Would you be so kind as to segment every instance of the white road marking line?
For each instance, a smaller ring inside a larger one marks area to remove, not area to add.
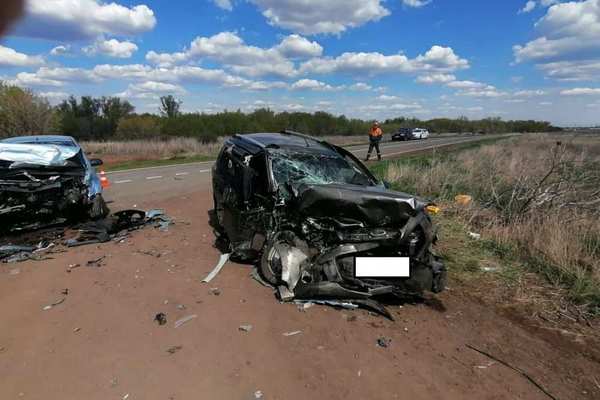
[[[128,183],[132,182],[132,180],[128,180],[130,179],[126,180],[123,180],[115,181],[115,184],[119,184]]]
[[[174,174],[177,176],[187,175],[190,173],[188,172],[182,172]]]
[[[107,175],[112,174],[126,173],[140,171],[156,169],[172,168],[176,167],[180,167],[182,166],[181,162],[180,164],[175,164],[160,166],[149,167],[139,168],[128,169],[116,171],[112,171],[106,172]],[[193,165],[210,164],[214,163],[214,160],[210,160],[212,161],[198,162],[186,163],[182,165],[188,166]]]
[[[152,176],[150,177],[146,177],[147,181],[148,180],[160,179],[164,177],[162,176]]]
[[[201,170],[198,172],[203,173],[210,172],[210,169],[204,169],[206,170]]]

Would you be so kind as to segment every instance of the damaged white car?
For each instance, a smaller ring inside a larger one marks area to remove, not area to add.
[[[38,228],[52,224],[105,217],[109,211],[102,196],[102,186],[94,167],[103,164],[99,159],[88,160],[81,148],[73,138],[66,136],[23,136],[0,140],[0,234],[23,230]]]
[[[214,209],[209,215],[217,238],[218,247],[224,252],[229,252],[239,260],[255,262],[262,277],[277,289],[282,300],[333,299],[373,305],[378,298],[421,295],[424,291],[439,292],[445,288],[446,268],[432,250],[437,238],[428,210],[433,210],[430,204],[414,196],[390,190],[381,182],[354,156],[344,149],[305,135],[287,131],[279,133],[236,135],[226,141],[213,168]],[[410,276],[402,278],[357,277],[355,267],[356,257],[395,257],[409,259]]]

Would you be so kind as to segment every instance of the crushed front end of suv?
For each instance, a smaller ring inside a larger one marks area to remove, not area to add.
[[[354,155],[344,149],[311,137],[291,132],[236,135],[226,141],[213,168],[214,209],[209,214],[217,239],[217,247],[224,252],[231,252],[238,260],[256,263],[262,278],[278,289],[279,296],[284,300],[332,299],[372,303],[384,296],[420,296],[426,291],[437,293],[444,289],[447,269],[431,249],[438,237],[427,210],[428,203],[414,196],[387,189]],[[355,278],[354,262],[356,257],[410,257],[410,278]]]
[[[43,227],[52,224],[85,219],[97,219],[106,216],[109,211],[102,197],[102,186],[92,164],[99,165],[101,160],[88,160],[80,147],[73,138],[65,136],[24,136],[0,140],[0,234]]]

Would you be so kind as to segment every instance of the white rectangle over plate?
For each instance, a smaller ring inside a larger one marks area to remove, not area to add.
[[[407,257],[355,257],[355,278],[406,278],[410,277],[410,259]]]

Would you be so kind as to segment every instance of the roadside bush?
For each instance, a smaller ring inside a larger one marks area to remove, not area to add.
[[[148,139],[160,137],[161,131],[160,118],[153,115],[138,115],[134,116],[131,116],[121,119],[118,125],[116,133],[116,138],[122,140]]]

